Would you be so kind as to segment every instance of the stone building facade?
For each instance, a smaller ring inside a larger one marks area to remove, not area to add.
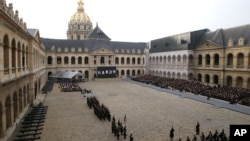
[[[201,40],[199,44],[194,51],[195,68],[194,69],[196,78],[201,82],[215,85],[234,86],[232,87],[250,88],[250,25],[244,25],[240,26],[226,29],[219,29],[215,31],[206,33]]]
[[[242,26],[229,28],[227,29],[219,29],[215,31],[204,30],[189,32],[185,33],[162,38],[151,41],[151,47],[149,51],[149,74],[172,78],[186,79],[189,80],[196,79],[201,82],[207,84],[211,85],[224,86],[230,86],[250,89],[250,25],[244,25]]]
[[[13,5],[11,4],[7,5],[5,0],[0,0],[0,67],[0,92],[1,90],[0,99],[0,140],[7,140],[12,133],[16,127],[16,125],[20,120],[30,105],[36,98],[36,97],[40,92],[40,88],[45,84],[46,78],[45,48],[41,42],[38,30],[34,29],[27,29],[26,24],[23,19],[19,17],[18,11],[13,11]]]
[[[184,79],[188,80],[193,79],[194,75],[194,47],[196,46],[200,39],[202,34],[206,33],[209,30],[205,29],[202,29],[204,30],[199,30],[175,35],[162,38],[153,40],[151,42],[151,47],[149,51],[149,72],[150,74],[164,77],[173,78]]]

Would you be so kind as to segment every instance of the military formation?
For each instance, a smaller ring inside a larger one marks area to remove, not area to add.
[[[90,96],[92,97],[87,97],[87,104],[91,110],[92,106],[93,107],[95,115],[101,120],[105,120],[108,119],[106,120],[111,121],[111,117],[109,109],[103,104],[100,104],[99,100],[94,96]]]
[[[95,115],[101,120],[105,120],[107,119],[110,123],[111,119],[111,115],[109,110],[104,104],[100,104],[99,100],[94,96],[88,96],[87,99],[87,104],[90,109],[92,109],[93,107]],[[111,131],[117,139],[118,140],[123,137],[125,140],[127,137],[126,120],[126,116],[125,114],[123,121],[124,121],[124,125],[121,120],[116,121],[115,117],[113,115],[112,119],[111,126]],[[132,132],[129,136],[129,141],[133,141],[133,135]],[[81,94],[85,95],[87,93],[91,93],[91,90],[86,91],[86,88],[84,92],[84,93]]]

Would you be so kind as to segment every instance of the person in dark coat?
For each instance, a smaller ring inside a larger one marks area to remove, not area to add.
[[[172,141],[174,137],[174,130],[173,125],[170,131],[170,136],[169,136],[171,139]]]
[[[196,135],[199,135],[200,130],[200,126],[199,122],[197,122],[196,129]]]
[[[133,141],[133,136],[131,132],[130,136],[130,140],[128,141]]]

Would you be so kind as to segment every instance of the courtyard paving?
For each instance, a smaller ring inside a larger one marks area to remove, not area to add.
[[[223,108],[219,106],[215,106],[201,101],[188,98],[157,89],[145,86],[125,80],[119,79],[98,79],[80,84],[81,88],[91,89],[93,93],[88,95],[94,95],[98,98],[100,102],[107,106],[110,110],[112,116],[114,115],[117,120],[123,121],[124,116],[126,115],[126,120],[127,134],[133,133],[134,139],[136,141],[165,141],[169,140],[169,132],[172,126],[175,128],[175,135],[174,139],[177,140],[180,136],[184,141],[187,136],[193,137],[197,120],[200,124],[200,130],[207,135],[209,131],[214,132],[216,128],[219,132],[223,129],[228,136],[229,134],[229,124],[250,124],[250,115]],[[88,109],[86,97],[83,97],[80,92],[61,92],[57,84],[55,84],[52,92],[49,93],[44,100],[43,104],[48,106],[48,109],[40,141],[113,141],[117,140],[111,132],[111,123],[107,121],[100,121],[95,115],[93,109]],[[120,138],[121,141],[126,139]],[[126,140],[129,140],[128,135]]]

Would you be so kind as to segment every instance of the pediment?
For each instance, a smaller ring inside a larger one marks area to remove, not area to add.
[[[103,47],[104,48],[100,48],[94,51],[92,51],[92,54],[110,54],[114,53],[114,52],[108,49]]]
[[[223,47],[213,42],[209,41],[206,41],[204,42],[198,46],[195,50],[201,50],[212,49],[216,49],[221,48]]]

